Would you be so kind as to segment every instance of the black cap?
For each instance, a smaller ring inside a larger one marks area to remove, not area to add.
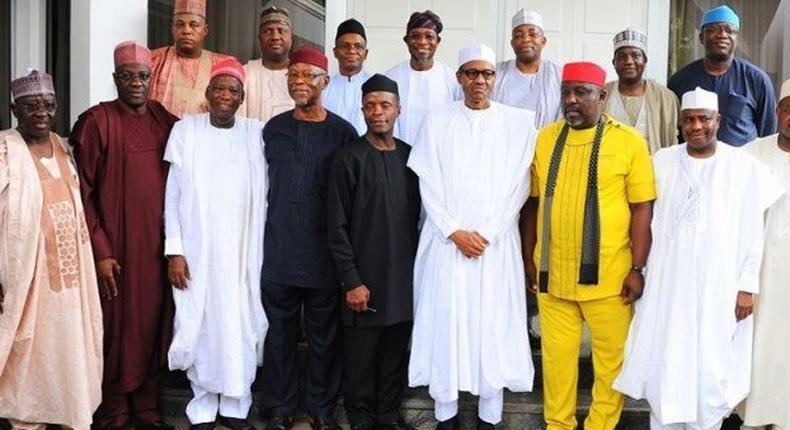
[[[363,97],[369,93],[374,92],[380,92],[380,91],[393,93],[397,96],[399,95],[397,82],[381,74],[375,74],[363,83],[361,88]]]
[[[342,35],[352,33],[360,35],[363,39],[367,40],[365,30],[363,25],[358,21],[352,18],[343,22],[338,25],[337,32],[335,40],[342,36]]]

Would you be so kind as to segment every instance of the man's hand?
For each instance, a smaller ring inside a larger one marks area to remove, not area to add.
[[[536,266],[531,259],[526,262],[525,267],[527,287],[529,291],[533,294],[537,294],[538,290],[538,272]]]
[[[101,297],[107,300],[111,300],[118,295],[118,290],[116,282],[115,275],[120,275],[121,271],[121,267],[115,258],[104,258],[96,263],[96,270],[99,283]]]
[[[4,308],[3,310],[4,296],[4,288],[1,283],[0,286],[0,314],[3,314]]]
[[[735,310],[736,320],[740,321],[746,318],[752,314],[753,310],[753,294],[743,291],[739,291],[737,295],[736,306]]]
[[[645,282],[643,275],[633,270],[630,270],[624,281],[620,296],[624,304],[628,305],[632,304],[642,296]]]
[[[365,285],[360,285],[350,290],[345,293],[346,300],[346,304],[348,308],[355,312],[363,312],[368,310],[367,305],[370,299],[370,292]]]
[[[483,253],[488,243],[486,239],[482,237],[479,233],[461,230],[456,230],[450,237],[450,238],[461,252],[468,258],[479,258]]]
[[[174,287],[180,290],[186,289],[189,281],[191,277],[187,263],[184,257],[180,255],[174,255],[172,256],[168,256],[168,280]]]

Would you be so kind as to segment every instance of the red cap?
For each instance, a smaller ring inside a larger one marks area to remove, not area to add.
[[[139,64],[151,68],[151,53],[148,48],[134,41],[127,41],[119,44],[115,47],[114,54],[114,62],[115,68],[128,64]]]
[[[328,68],[328,59],[322,52],[316,49],[308,47],[304,47],[292,53],[290,57],[290,64],[301,63],[309,64],[320,68],[327,72]]]
[[[211,69],[210,78],[212,79],[217,76],[225,75],[235,77],[244,85],[246,74],[244,69],[240,62],[233,57],[231,57],[214,64]]]
[[[573,63],[568,63],[564,65],[562,75],[562,82],[572,81],[583,82],[593,84],[603,88],[605,85],[606,71],[596,64],[589,62],[575,62]]]

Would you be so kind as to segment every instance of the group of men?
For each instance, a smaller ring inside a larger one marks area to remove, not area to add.
[[[740,22],[726,5],[704,13],[700,35],[706,56],[675,74],[667,88],[645,76],[647,36],[630,27],[614,37],[613,63],[619,80],[606,84],[604,69],[588,61],[558,65],[541,56],[547,42],[540,14],[522,9],[513,16],[511,43],[516,59],[498,63],[493,49],[477,43],[460,50],[455,70],[434,59],[443,27],[432,11],[412,13],[404,39],[411,58],[380,75],[366,73],[367,36],[363,25],[352,18],[339,26],[333,50],[339,73],[328,77],[328,57],[313,48],[292,49],[292,23],[288,11],[273,6],[260,13],[259,38],[262,57],[243,66],[234,58],[202,49],[208,29],[203,0],[176,0],[172,28],[174,45],[150,51],[136,42],[123,42],[114,49],[116,100],[93,106],[80,116],[67,142],[50,131],[57,108],[51,76],[37,71],[11,82],[17,128],[0,132],[0,413],[17,429],[42,429],[49,423],[75,428],[167,430],[158,399],[163,368],[185,370],[194,394],[185,411],[193,429],[247,430],[256,370],[262,365],[260,403],[269,430],[288,430],[302,411],[316,430],[339,429],[333,414],[340,394],[352,429],[412,429],[399,412],[405,386],[429,386],[439,430],[460,428],[458,398],[460,390],[479,396],[478,429],[492,429],[502,422],[504,391],[532,391],[534,374],[529,333],[541,337],[545,423],[549,430],[576,429],[577,361],[585,322],[592,338],[594,382],[586,430],[616,428],[626,396],[648,399],[651,429],[717,429],[736,405],[748,428],[790,429],[790,356],[786,344],[789,269],[783,264],[790,238],[790,80],[781,87],[778,108],[773,87],[765,72],[734,56]],[[300,376],[296,349],[302,330],[308,346],[307,374]]]

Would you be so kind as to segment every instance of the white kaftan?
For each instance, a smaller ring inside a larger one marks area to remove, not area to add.
[[[728,414],[749,392],[753,317],[736,322],[735,308],[738,291],[758,293],[758,277],[763,248],[763,215],[766,208],[778,198],[781,189],[766,167],[744,151],[719,142],[714,155],[703,160],[689,157],[685,144],[660,150],[654,157],[657,197],[651,228],[653,241],[648,263],[644,295],[637,303],[626,346],[623,370],[614,383],[615,389],[631,397],[647,399],[652,412],[661,425],[684,423],[688,429],[709,429]]]
[[[167,182],[165,207],[166,255],[185,255],[191,276],[187,289],[173,291],[176,308],[173,339],[168,355],[170,368],[186,370],[190,381],[201,389],[228,397],[243,398],[248,396],[258,366],[262,361],[263,344],[268,325],[260,297],[260,275],[263,257],[263,227],[265,218],[267,183],[266,164],[263,154],[262,125],[259,121],[238,117],[234,126],[229,129],[215,128],[210,123],[208,114],[185,117],[174,125],[164,157],[171,165]]]
[[[271,70],[263,66],[261,59],[252,59],[244,67],[246,73],[245,88],[245,100],[238,110],[237,115],[258,120],[265,124],[268,120],[274,116],[294,108],[294,101],[289,95],[287,83],[287,69],[277,70]]]
[[[511,106],[534,111],[536,115],[535,127],[539,129],[562,118],[560,102],[561,69],[556,63],[543,59],[537,73],[533,75],[524,74],[516,67],[516,60],[511,60],[497,64],[496,77],[493,100]]]
[[[751,391],[746,401],[745,424],[749,426],[761,426],[771,424],[790,430],[790,338],[788,334],[790,323],[790,257],[790,154],[777,146],[777,134],[753,141],[744,148],[766,164],[783,186],[784,194],[766,213],[765,246],[761,276],[760,294],[756,301],[755,314],[755,328]]]
[[[348,77],[337,74],[331,77],[329,84],[322,94],[322,102],[324,107],[338,115],[353,125],[359,135],[366,134],[367,128],[362,111],[362,84],[369,79],[370,75],[366,71],[362,71],[351,77]]]
[[[430,112],[447,108],[456,100],[461,98],[461,90],[454,72],[447,66],[441,62],[435,61],[432,68],[424,71],[417,71],[412,68],[408,60],[389,69],[385,74],[390,78],[397,82],[401,106],[401,113],[397,120],[394,132],[395,136],[412,146],[415,142],[419,128],[426,115]]]
[[[537,133],[532,112],[495,103],[485,110],[470,110],[461,102],[455,102],[452,107],[427,114],[407,164],[419,177],[421,195],[427,217],[421,233],[415,264],[414,287],[415,315],[408,383],[412,386],[429,385],[429,393],[437,402],[448,403],[457,400],[459,390],[478,394],[483,398],[495,398],[503,387],[515,391],[530,391],[533,385],[534,369],[531,361],[526,321],[525,281],[518,224],[519,212],[527,198],[530,186],[529,168],[533,157]],[[490,242],[481,258],[471,259],[464,256],[448,237],[458,229],[476,231]]]

